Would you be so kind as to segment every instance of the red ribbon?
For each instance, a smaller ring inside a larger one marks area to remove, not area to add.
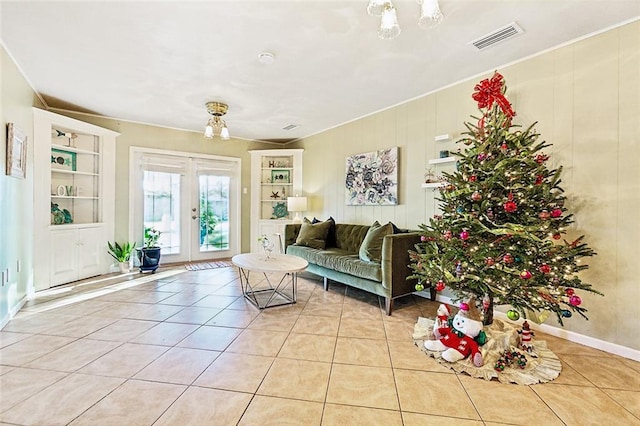
[[[513,110],[511,105],[502,92],[502,89],[504,84],[502,75],[497,72],[496,71],[491,79],[486,79],[475,85],[474,89],[475,91],[472,96],[473,99],[478,102],[478,108],[485,108],[489,109],[493,106],[494,102],[497,103],[504,113],[509,117],[515,116],[515,112]]]

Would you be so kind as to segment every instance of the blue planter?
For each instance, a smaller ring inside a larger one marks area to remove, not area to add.
[[[136,248],[137,252],[138,258],[140,262],[140,273],[147,272],[155,273],[156,269],[159,267],[159,263],[161,255],[161,247],[153,247],[151,248]]]

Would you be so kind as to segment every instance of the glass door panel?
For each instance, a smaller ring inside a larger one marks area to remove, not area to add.
[[[163,255],[181,254],[181,237],[182,233],[181,224],[181,174],[144,170],[143,175],[143,229],[153,228],[161,232],[159,243]]]
[[[230,247],[229,224],[229,213],[230,207],[229,203],[231,178],[228,176],[221,176],[210,174],[200,174],[198,177],[199,221],[199,225],[196,230],[198,233],[197,244],[193,252],[206,257],[216,256],[215,252],[228,251]]]

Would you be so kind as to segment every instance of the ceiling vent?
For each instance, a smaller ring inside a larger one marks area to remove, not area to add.
[[[288,131],[289,131],[294,129],[300,126],[294,124],[290,124],[286,126],[281,129]]]
[[[479,50],[483,50],[493,45],[518,35],[524,33],[524,30],[515,22],[513,22],[480,38],[469,43],[476,47]]]

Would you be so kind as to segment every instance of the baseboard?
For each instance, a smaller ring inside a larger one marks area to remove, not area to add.
[[[640,362],[640,351],[610,342],[605,341],[581,334],[545,324],[530,323],[531,328],[547,334],[589,347],[600,350],[626,358]],[[455,305],[451,298],[437,294],[436,301],[451,305]],[[508,319],[505,313],[494,310],[494,318],[498,318],[505,321],[514,322]],[[525,321],[521,319],[514,323],[521,324]]]
[[[0,321],[0,330],[5,327],[8,323],[20,310],[27,303],[28,299],[28,295],[26,295],[22,297],[22,298],[15,306],[11,307],[10,308],[6,315]]]

